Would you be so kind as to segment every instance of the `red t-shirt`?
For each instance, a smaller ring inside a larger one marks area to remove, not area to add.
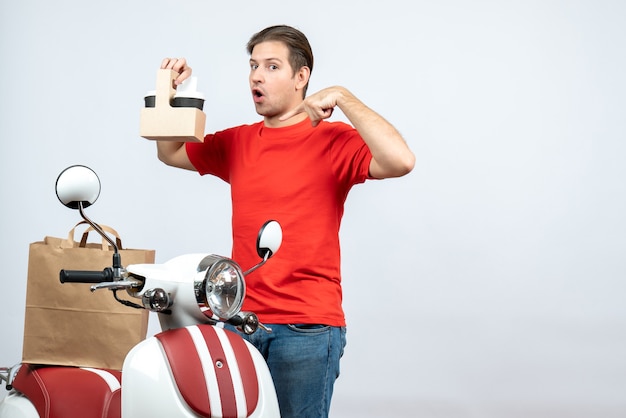
[[[336,326],[345,326],[342,301],[340,262],[339,230],[346,197],[352,186],[367,180],[371,154],[369,149],[354,128],[342,122],[323,122],[313,128],[309,119],[284,128],[267,128],[262,122],[228,129],[205,137],[204,143],[186,143],[186,150],[191,162],[201,175],[211,174],[219,177],[231,185],[233,246],[232,257],[245,270],[260,261],[255,248],[259,229],[267,220],[274,219],[280,222],[283,230],[283,240],[280,250],[263,267],[246,276],[247,292],[243,310],[255,312],[261,321],[267,323],[318,323]]]

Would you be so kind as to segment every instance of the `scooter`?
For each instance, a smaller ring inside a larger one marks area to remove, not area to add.
[[[117,300],[116,292],[123,290],[141,302],[132,306],[158,313],[162,332],[144,340],[132,348],[125,358],[121,372],[101,369],[23,364],[0,368],[0,378],[9,392],[0,404],[0,418],[79,418],[211,417],[279,417],[279,407],[271,375],[262,355],[238,334],[223,328],[223,323],[229,323],[245,334],[252,334],[259,328],[272,332],[260,322],[254,313],[241,311],[245,295],[245,276],[263,265],[281,247],[282,230],[278,222],[270,220],[262,226],[257,238],[257,251],[262,261],[244,272],[234,260],[213,254],[190,254],[176,257],[163,264],[139,264],[123,267],[116,243],[97,224],[87,217],[84,210],[95,202],[100,193],[100,180],[94,171],[83,165],[67,167],[57,178],[56,191],[58,198],[65,206],[78,210],[82,218],[114,248],[112,265],[101,271],[61,270],[60,282],[90,283],[92,291],[110,290]]]

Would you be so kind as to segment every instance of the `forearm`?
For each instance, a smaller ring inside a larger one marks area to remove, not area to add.
[[[376,178],[398,177],[406,174],[413,169],[415,162],[415,157],[398,131],[380,115],[368,107],[346,89],[338,86],[337,90],[338,96],[337,105],[359,133],[372,153],[373,160],[370,166],[370,175]]]
[[[157,145],[157,153],[159,160],[168,165],[189,170],[195,170],[188,157],[186,152],[185,143],[181,142],[160,141],[156,141]]]

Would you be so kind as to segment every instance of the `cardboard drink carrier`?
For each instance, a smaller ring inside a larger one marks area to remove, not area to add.
[[[140,118],[140,136],[150,140],[184,142],[203,142],[206,119],[206,114],[202,111],[204,103],[204,95],[197,91],[197,77],[190,77],[174,90],[173,81],[180,75],[176,72],[168,69],[158,69],[157,74],[156,90],[150,92],[144,97],[145,107],[141,109]]]
[[[98,271],[111,266],[114,250],[103,238],[101,242],[88,242],[91,236],[102,238],[90,227],[85,230],[79,242],[74,240],[75,229],[86,222],[80,222],[70,230],[67,238],[45,237],[43,241],[30,243],[29,251],[27,289],[22,363],[87,367],[121,370],[124,359],[130,349],[146,337],[149,311],[126,306],[116,301],[111,291],[106,288],[92,292],[88,283],[61,283],[59,279],[60,269]],[[114,237],[124,266],[134,264],[155,263],[155,250],[123,249],[120,235],[109,226],[99,225],[102,229]],[[124,289],[117,292],[119,299],[133,300]]]

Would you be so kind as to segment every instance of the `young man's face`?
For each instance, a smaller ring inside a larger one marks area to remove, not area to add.
[[[302,89],[308,80],[303,81],[303,75],[301,71],[295,73],[289,62],[289,50],[284,43],[276,41],[258,43],[253,49],[250,59],[250,70],[249,81],[254,102],[257,113],[265,117],[265,121],[271,121],[297,106],[302,100]],[[308,78],[308,72],[305,77]]]

